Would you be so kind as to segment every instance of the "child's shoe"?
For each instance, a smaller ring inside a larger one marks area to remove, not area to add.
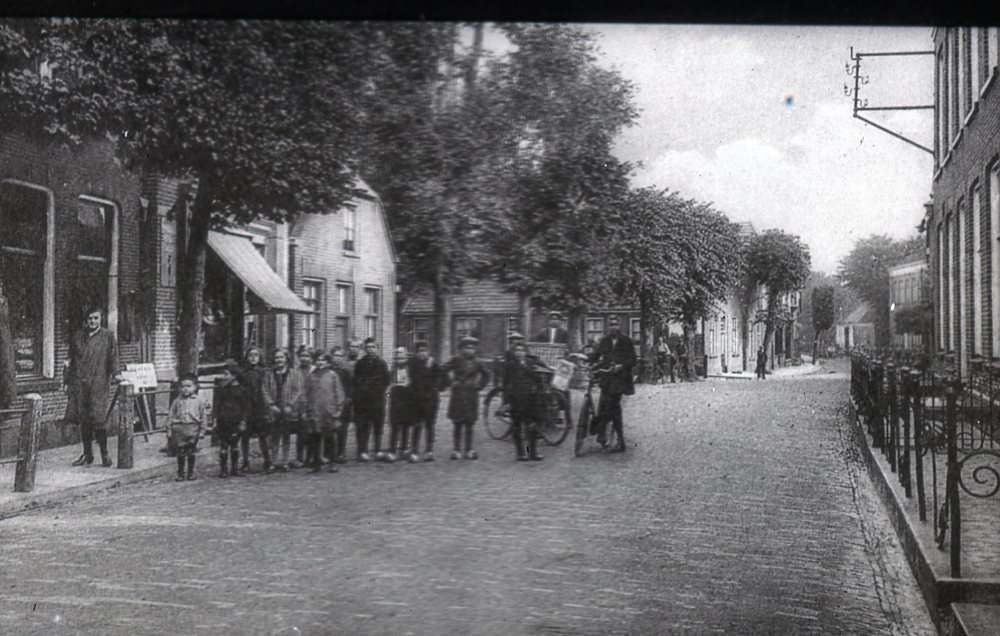
[[[424,457],[424,461],[430,462],[435,461],[435,457],[433,452],[428,451],[425,455]]]
[[[386,457],[386,453],[382,451],[378,451],[375,455],[374,459],[376,460],[374,461],[384,461]]]
[[[466,451],[464,455],[465,459],[470,460],[474,460],[478,459],[478,456],[475,450],[470,450]]]
[[[371,458],[369,454],[365,452],[364,452],[358,455],[358,461],[363,463],[370,462]]]
[[[385,461],[388,463],[393,463],[397,461],[397,457],[396,454],[390,452],[385,455]]]
[[[408,459],[409,463],[416,463],[420,461],[420,455],[416,453],[410,453],[409,457]]]
[[[462,458],[462,453],[457,450],[453,450],[450,456],[451,461],[452,460],[458,460]]]

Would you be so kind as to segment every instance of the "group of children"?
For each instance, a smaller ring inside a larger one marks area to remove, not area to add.
[[[276,350],[271,367],[264,366],[262,350],[251,347],[242,364],[227,360],[214,384],[212,405],[213,434],[219,445],[219,477],[239,476],[249,470],[250,439],[257,436],[266,474],[305,465],[317,473],[327,461],[331,473],[346,460],[346,445],[349,426],[354,424],[358,461],[434,461],[434,437],[440,391],[452,388],[448,414],[453,423],[453,448],[451,459],[477,459],[473,444],[474,425],[478,417],[480,391],[491,381],[487,366],[476,357],[477,340],[468,336],[460,341],[460,354],[442,367],[430,355],[427,342],[417,342],[412,357],[403,346],[396,349],[391,367],[378,355],[377,343],[372,339],[365,340],[363,356],[353,342],[347,356],[340,346],[327,353],[300,346],[294,358],[284,349]],[[170,406],[168,430],[178,465],[177,481],[193,479],[198,440],[209,433],[206,424],[206,404],[198,392],[198,378],[192,375],[179,378],[179,395]],[[388,447],[382,447],[387,397],[390,432]],[[289,461],[292,434],[296,437],[295,459]],[[421,436],[424,440],[424,454],[419,453]]]

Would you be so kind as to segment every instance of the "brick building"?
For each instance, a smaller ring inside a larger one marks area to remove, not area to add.
[[[70,335],[82,325],[87,306],[98,305],[106,310],[107,326],[117,332],[122,364],[141,360],[142,300],[140,237],[143,213],[140,175],[124,170],[114,156],[112,143],[98,139],[73,148],[41,144],[20,134],[0,138],[0,278],[9,301],[15,350],[18,393],[39,393],[43,399],[41,444],[45,447],[74,442],[78,430],[54,425],[64,414],[66,397],[62,382]],[[16,449],[13,430],[5,428],[0,444],[6,455]]]
[[[997,28],[935,28],[932,34],[936,59],[935,91],[933,203],[929,205],[925,224],[928,234],[930,276],[934,308],[933,351],[956,362],[963,377],[967,376],[971,359],[1000,357],[1000,175],[1000,89],[997,76],[1000,47]]]
[[[925,255],[922,251],[906,256],[888,269],[890,285],[890,335],[893,346],[900,349],[921,351],[924,347],[924,334],[914,332],[903,328],[897,320],[907,312],[918,311],[922,308],[925,299],[924,295],[928,268]]]

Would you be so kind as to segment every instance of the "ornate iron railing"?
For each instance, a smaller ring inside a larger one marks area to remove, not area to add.
[[[960,381],[954,359],[946,355],[934,360],[912,352],[865,350],[852,354],[851,393],[859,418],[871,436],[873,446],[883,454],[892,471],[896,473],[907,499],[916,495],[920,522],[928,522],[928,506],[932,512],[930,520],[939,549],[950,551],[951,577],[961,578],[963,497],[981,500],[996,496],[1000,490],[1000,365],[981,359],[972,360],[966,382]]]

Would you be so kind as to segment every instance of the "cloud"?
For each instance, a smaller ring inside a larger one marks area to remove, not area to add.
[[[698,200],[712,203],[734,221],[751,221],[758,230],[776,228],[800,236],[810,248],[814,269],[833,274],[839,261],[851,251],[855,241],[872,234],[886,234],[902,239],[914,234],[930,189],[930,156],[850,117],[842,104],[818,104],[811,112],[803,130],[785,140],[774,141],[751,135],[720,145],[710,152],[699,149],[666,150],[651,160],[635,175],[634,184],[668,189]]]

